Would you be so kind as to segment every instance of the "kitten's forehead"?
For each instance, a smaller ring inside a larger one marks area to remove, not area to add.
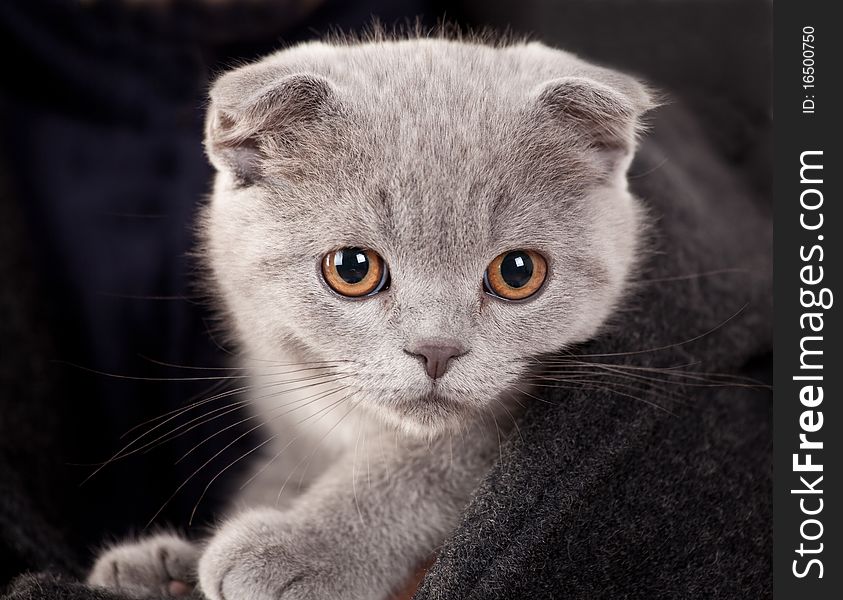
[[[445,142],[427,139],[403,144],[388,139],[383,118],[380,126],[356,129],[353,149],[333,156],[332,177],[315,182],[314,191],[304,194],[305,201],[295,212],[296,218],[285,226],[295,236],[310,236],[324,245],[365,245],[414,270],[440,272],[444,262],[455,272],[483,265],[503,251],[520,248],[540,249],[560,242],[560,226],[577,227],[576,221],[565,216],[573,214],[578,204],[561,185],[549,193],[543,183],[548,175],[531,170],[503,136],[450,135]],[[313,213],[312,198],[319,198],[319,212]]]
[[[533,247],[548,228],[549,220],[558,221],[567,201],[562,194],[544,194],[535,184],[542,178],[524,171],[513,157],[498,152],[506,141],[488,138],[452,140],[448,143],[426,143],[415,146],[383,142],[372,128],[364,141],[358,137],[358,152],[337,159],[343,163],[350,157],[365,163],[354,167],[336,166],[338,195],[328,191],[323,207],[324,225],[335,232],[344,231],[343,239],[350,241],[356,235],[364,237],[360,241],[384,250],[407,255],[436,252],[442,261],[473,256],[486,261],[507,248]]]
[[[378,235],[403,248],[441,248],[444,252],[455,251],[487,252],[510,239],[523,239],[530,230],[529,223],[541,223],[556,217],[566,196],[566,185],[558,179],[571,166],[571,171],[582,170],[576,156],[557,147],[552,170],[543,169],[524,152],[531,125],[519,106],[490,94],[471,106],[456,94],[427,90],[403,89],[377,103],[364,101],[370,92],[362,89],[345,124],[345,145],[332,157],[335,186],[344,190],[340,196],[329,200],[344,225],[354,223],[363,230],[373,227]],[[547,193],[547,178],[555,179],[554,193]],[[404,100],[417,103],[412,110],[403,105]]]

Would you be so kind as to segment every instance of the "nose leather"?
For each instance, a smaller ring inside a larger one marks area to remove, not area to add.
[[[438,342],[420,343],[412,346],[406,350],[407,353],[418,357],[423,360],[425,369],[428,376],[435,380],[441,378],[446,372],[452,359],[466,353],[463,346],[454,341],[448,341],[446,342]]]

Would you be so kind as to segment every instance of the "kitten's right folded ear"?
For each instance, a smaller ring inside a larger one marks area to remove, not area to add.
[[[235,70],[221,77],[213,86],[210,93],[210,104],[206,121],[205,147],[211,162],[218,170],[230,172],[240,185],[249,185],[264,177],[264,161],[267,156],[295,152],[297,144],[306,143],[306,131],[316,129],[337,109],[336,93],[328,80],[319,75],[304,73],[283,74],[263,69],[256,69],[258,65]]]

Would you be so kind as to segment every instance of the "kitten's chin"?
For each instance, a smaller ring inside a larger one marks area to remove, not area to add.
[[[429,394],[417,396],[410,399],[404,397],[396,400],[388,405],[378,404],[376,411],[379,417],[388,425],[411,437],[428,438],[452,431],[462,430],[478,417],[478,407],[456,398],[433,392]]]

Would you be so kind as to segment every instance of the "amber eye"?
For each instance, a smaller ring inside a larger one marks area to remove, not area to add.
[[[484,277],[484,286],[487,293],[503,299],[516,301],[525,299],[533,295],[540,289],[546,278],[547,272],[547,264],[544,258],[536,252],[528,250],[514,250],[500,255],[493,260],[487,268]]]
[[[382,258],[374,251],[367,249],[355,247],[347,247],[328,253],[322,261],[322,273],[325,281],[335,292],[348,297],[360,297],[372,295],[384,289],[388,282],[388,269]]]

